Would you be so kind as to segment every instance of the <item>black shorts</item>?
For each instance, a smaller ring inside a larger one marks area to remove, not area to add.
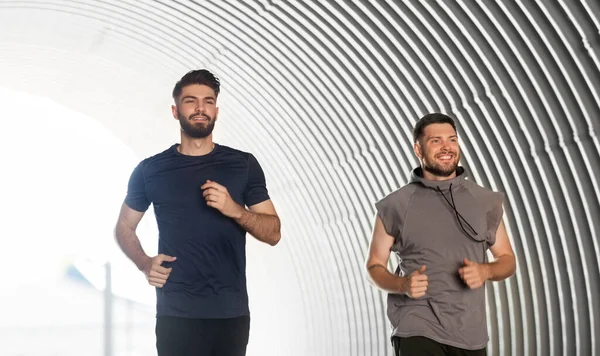
[[[439,343],[426,337],[417,336],[404,338],[398,337],[393,337],[392,340],[396,356],[477,356],[486,356],[486,348],[475,350],[467,350]]]
[[[158,356],[244,356],[249,338],[250,320],[249,316],[226,319],[195,319],[165,316],[158,316],[156,324],[156,331]]]

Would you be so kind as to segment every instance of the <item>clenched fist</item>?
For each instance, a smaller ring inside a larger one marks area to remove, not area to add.
[[[212,207],[220,211],[224,215],[233,219],[238,218],[242,215],[244,208],[237,204],[231,197],[226,187],[212,181],[208,180],[201,187],[203,194],[208,206]]]
[[[401,289],[401,292],[414,299],[419,298],[424,296],[428,286],[428,276],[424,274],[426,267],[424,264],[419,270],[414,271],[406,277]]]
[[[164,254],[159,254],[149,260],[143,270],[150,285],[160,288],[162,288],[166,282],[173,268],[167,268],[161,266],[163,262],[172,262],[176,260],[176,257],[169,256]]]
[[[463,260],[464,266],[459,269],[459,274],[461,278],[469,288],[474,289],[481,287],[489,277],[488,276],[487,270],[484,265],[471,261],[466,258]]]

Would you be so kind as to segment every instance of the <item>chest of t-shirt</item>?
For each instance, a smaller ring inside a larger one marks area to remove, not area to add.
[[[204,210],[209,208],[203,195],[202,186],[209,180],[224,186],[233,200],[243,206],[243,195],[246,184],[247,174],[247,166],[240,162],[229,162],[223,163],[217,162],[203,163],[175,162],[171,165],[163,167],[159,170],[152,172],[145,178],[147,195],[155,207],[191,208]]]

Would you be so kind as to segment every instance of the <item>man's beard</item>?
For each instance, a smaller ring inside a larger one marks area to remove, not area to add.
[[[435,157],[431,160],[423,161],[423,170],[427,171],[432,174],[436,176],[443,177],[448,177],[455,173],[457,169],[460,158],[460,153],[452,151],[448,153],[450,153],[454,156],[454,160],[451,164],[447,165],[440,164],[435,161]],[[425,157],[428,157],[427,152],[423,152]]]
[[[200,114],[193,114],[187,119],[178,109],[178,119],[180,123],[181,129],[189,136],[193,138],[204,138],[210,135],[214,128],[216,120],[206,115]],[[208,120],[207,124],[201,123],[193,124],[192,119],[196,117],[202,117]]]

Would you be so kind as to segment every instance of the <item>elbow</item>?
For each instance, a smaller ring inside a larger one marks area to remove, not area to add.
[[[281,239],[281,235],[280,231],[277,231],[267,243],[272,246],[276,246],[280,241]]]
[[[510,271],[511,272],[510,275],[511,277],[515,275],[517,270],[517,267],[516,258],[513,254],[512,259],[512,267]]]
[[[372,269],[376,264],[368,260],[367,260],[364,265],[365,279],[368,283],[374,286],[376,286],[376,284],[371,273],[372,271]]]
[[[517,269],[516,262],[516,258],[513,254],[509,254],[506,259],[505,262],[508,267],[507,269],[507,273],[505,277],[505,278],[509,278],[515,275]]]
[[[369,265],[369,261],[367,260],[363,266],[365,274],[365,277],[369,282],[371,279]]]
[[[114,230],[113,231],[113,237],[116,243],[121,247],[122,247],[122,245],[123,241],[127,240],[127,237],[135,234],[136,229],[129,226],[125,224],[118,222],[115,226]]]
[[[116,243],[120,245],[120,241],[121,235],[122,235],[121,230],[118,224],[117,224],[114,229],[113,232],[113,237]]]
[[[277,217],[277,223],[275,229],[274,228],[275,231],[267,243],[272,246],[274,246],[278,244],[280,242],[281,238],[281,223],[279,219],[279,217]]]
[[[364,277],[367,283],[371,286],[376,288],[380,288],[380,284],[378,283],[378,279],[372,273],[372,269],[367,269]]]

